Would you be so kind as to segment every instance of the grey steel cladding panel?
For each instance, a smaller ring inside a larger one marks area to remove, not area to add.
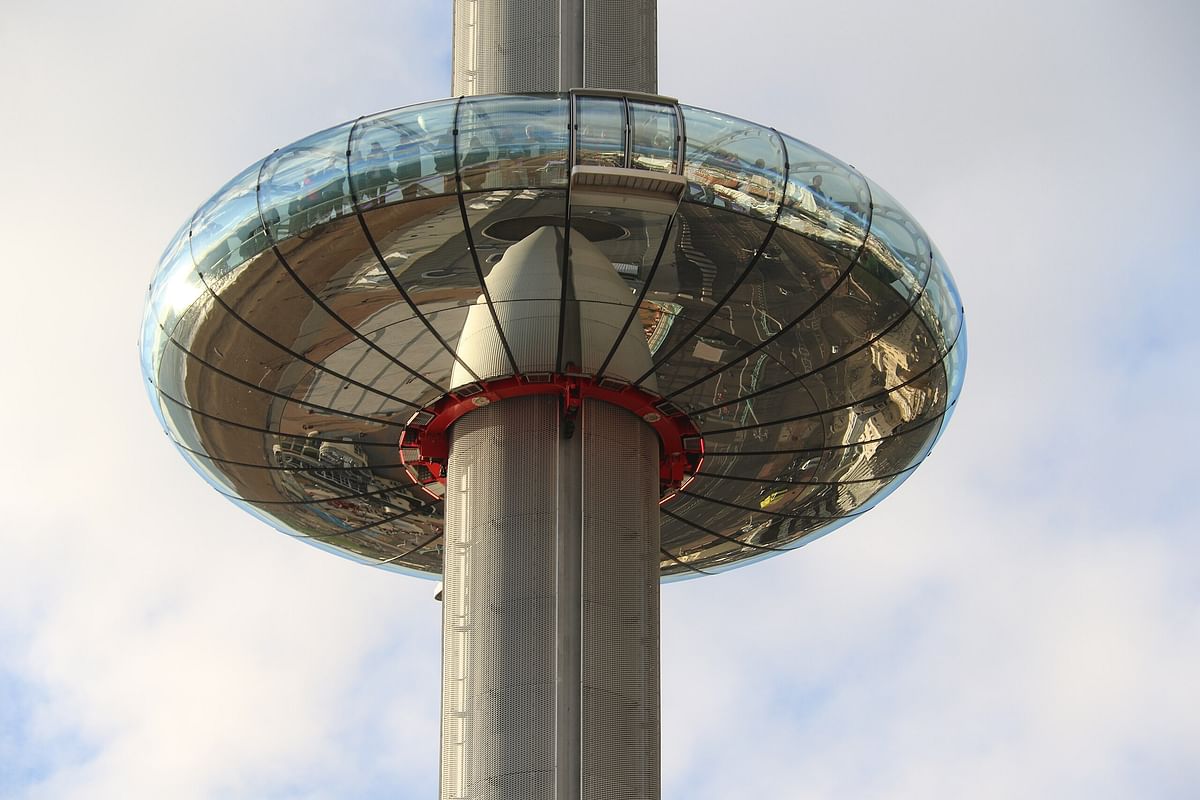
[[[554,575],[554,503],[555,460],[558,432],[558,398],[544,396],[510,400],[473,411],[451,428],[452,444],[448,468],[444,618],[442,785],[443,800],[539,800],[553,797]]]
[[[588,399],[584,404],[583,431],[585,438],[584,482],[582,783],[584,800],[642,800],[659,797],[659,514],[657,503],[659,441],[651,428],[626,410]]]
[[[454,0],[453,95],[470,95],[502,93],[550,92],[559,90],[559,20],[557,0]]]
[[[657,94],[656,23],[656,0],[585,0],[585,53],[584,70],[586,87],[626,90]]]

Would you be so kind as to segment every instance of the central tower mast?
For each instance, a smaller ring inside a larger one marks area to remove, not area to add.
[[[556,92],[585,87],[651,94],[657,94],[656,0],[454,0],[453,74],[452,95]]]

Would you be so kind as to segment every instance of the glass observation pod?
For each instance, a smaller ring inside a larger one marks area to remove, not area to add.
[[[492,381],[527,382],[568,371],[617,393],[631,387],[654,404],[651,414],[686,422],[684,473],[663,480],[661,564],[664,578],[703,575],[799,547],[874,507],[921,463],[942,431],[961,389],[967,353],[961,301],[946,265],[919,224],[885,191],[842,161],[771,128],[655,96],[583,90],[568,94],[463,97],[386,111],[313,134],[244,169],[198,209],[169,242],[151,283],[141,335],[142,366],[156,414],[183,456],[220,492],[279,530],[346,557],[403,572],[440,575],[443,504],[434,472],[404,453],[401,440],[439,402],[467,397]],[[561,346],[538,368],[513,362],[503,375],[478,375],[456,349],[470,308],[480,301],[499,321],[503,303],[556,301],[566,313],[592,313],[567,295],[511,300],[492,296],[484,280],[509,247],[547,225],[589,241],[612,263],[629,297],[622,331],[601,325],[585,333],[585,364],[563,364]],[[640,374],[618,374],[617,340],[631,325],[643,330],[654,366]]]

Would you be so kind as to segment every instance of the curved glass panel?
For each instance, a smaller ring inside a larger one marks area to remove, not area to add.
[[[624,167],[626,163],[626,125],[624,101],[617,98],[578,96],[576,100],[576,137],[575,162],[579,164],[609,167]]]
[[[567,336],[522,341],[517,369],[560,369],[633,381],[689,414],[705,440],[701,473],[663,506],[663,574],[681,577],[743,565],[810,542],[879,504],[930,453],[960,394],[966,356],[961,300],[943,259],[899,202],[835,158],[767,128],[702,109],[676,107],[650,99],[577,95],[574,141],[578,163],[673,173],[685,163],[690,195],[672,215],[613,198],[567,207],[571,95],[472,97],[389,111],[310,136],[243,170],[205,203],[173,237],[155,272],[141,329],[142,366],[154,407],[167,434],[204,479],[261,520],[323,549],[402,573],[440,571],[442,504],[435,494],[413,484],[396,451],[399,435],[413,414],[457,386],[481,379],[456,353],[473,310],[484,325],[497,316],[512,343],[521,329],[547,331],[565,308]],[[561,231],[539,241],[545,255],[569,241],[582,282],[565,296],[553,270],[541,276],[546,298],[499,274],[481,286],[511,246],[548,227]]]
[[[926,291],[918,308],[937,337],[943,351],[947,351],[956,339],[962,324],[963,315],[961,301],[957,288],[939,251],[934,246],[933,255],[933,269]]]
[[[200,270],[210,276],[220,276],[264,250],[268,245],[259,214],[257,195],[257,184],[263,160],[260,160],[244,170],[223,187],[199,209],[192,224],[191,251],[195,263]]]
[[[465,191],[519,187],[566,187],[568,174],[569,103],[566,96],[503,96],[499,97],[466,97],[460,105],[458,120],[458,163]]]
[[[363,208],[455,192],[454,123],[458,100],[444,100],[395,110],[363,118],[355,125],[350,142],[350,174],[358,202]]]
[[[335,218],[352,213],[347,175],[347,143],[353,123],[346,123],[302,139],[272,154],[263,164],[260,182],[259,201],[262,216],[270,240],[277,243]]]
[[[846,253],[853,253],[862,245],[869,227],[871,195],[866,181],[856,171],[825,153],[785,134],[782,138],[787,148],[788,168],[786,196],[778,221],[781,226]]]
[[[154,350],[160,350],[165,341],[165,337],[173,331],[181,316],[205,294],[205,289],[194,270],[189,244],[192,216],[188,221],[178,230],[161,257],[149,293],[143,340]],[[151,357],[146,363],[152,363],[158,359]],[[157,328],[159,332],[151,332],[152,327]]]
[[[675,173],[678,159],[679,132],[678,117],[675,106],[662,104],[634,101],[630,101],[628,105],[632,143],[630,164],[632,168],[671,173]]]
[[[877,184],[868,180],[871,200],[871,225],[870,232],[873,238],[883,243],[885,248],[868,247],[873,256],[894,278],[894,285],[897,291],[914,300],[923,289],[929,277],[932,260],[931,243],[923,230],[906,210],[888,193]]]
[[[775,131],[737,118],[689,106],[681,106],[684,118],[686,141],[684,173],[690,182],[687,201],[725,208],[769,220],[775,220],[783,196],[785,161],[782,142]]]

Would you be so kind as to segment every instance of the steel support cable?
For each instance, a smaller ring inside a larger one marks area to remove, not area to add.
[[[452,147],[455,169],[454,178],[457,198],[468,248],[475,270],[479,286],[503,349],[511,368],[511,374],[516,375],[520,374],[514,355],[501,324],[488,288],[476,248],[464,197],[459,148],[459,120],[464,97],[460,96],[456,102],[452,135]]]
[[[283,268],[291,278],[312,301],[356,339],[360,341],[406,372],[445,395],[446,391],[424,375],[405,364],[371,341],[339,315],[302,280],[287,261],[279,247],[263,213],[261,198],[261,190],[263,171],[271,158],[263,160],[256,186],[256,203],[260,222],[274,254]]]
[[[351,157],[352,147],[355,141],[354,136],[359,129],[359,125],[364,117],[358,117],[351,129],[347,140],[346,159],[347,180],[350,190],[352,207],[368,244],[378,263],[385,272],[398,292],[414,314],[443,348],[477,381],[479,377],[470,366],[463,361],[457,352],[433,326],[401,284],[382,254],[366,222],[359,203],[353,174],[351,168]]]
[[[264,388],[215,366],[178,343],[173,337],[169,337],[170,342],[189,357],[195,360],[208,369],[250,389],[305,407],[327,412],[338,416],[366,421],[372,423],[405,427],[406,423],[402,423],[354,413],[314,403],[289,395],[269,389]],[[415,410],[422,407],[408,401],[400,400],[404,404]]]
[[[777,131],[771,129],[778,140],[784,156],[784,180],[781,186],[780,198],[776,211],[762,240],[747,263],[746,267],[726,292],[720,301],[716,303],[699,324],[679,340],[664,356],[653,363],[650,369],[633,383],[640,386],[642,382],[655,373],[661,365],[670,359],[698,333],[725,305],[753,270],[769,244],[777,226],[786,195],[786,178],[787,174],[786,147]]]

